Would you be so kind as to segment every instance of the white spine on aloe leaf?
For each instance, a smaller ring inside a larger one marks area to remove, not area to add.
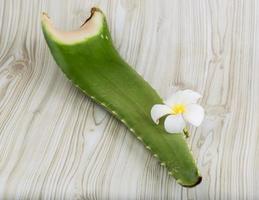
[[[159,124],[159,118],[166,116],[164,123],[165,129],[168,133],[182,133],[186,126],[186,122],[187,122],[197,127],[201,124],[204,118],[204,110],[201,106],[197,104],[198,99],[202,97],[200,94],[191,90],[183,90],[175,93],[162,104],[156,104],[152,107],[151,112],[151,116],[153,121],[157,124]]]
[[[165,166],[165,163],[161,162],[160,164],[161,166]]]
[[[135,133],[134,129],[130,128],[130,131],[134,133]]]
[[[146,149],[151,150],[151,147],[150,146],[146,146]]]

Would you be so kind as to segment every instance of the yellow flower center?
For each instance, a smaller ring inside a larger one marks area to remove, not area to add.
[[[184,113],[186,110],[186,108],[184,104],[175,104],[172,108],[172,114],[175,115]]]

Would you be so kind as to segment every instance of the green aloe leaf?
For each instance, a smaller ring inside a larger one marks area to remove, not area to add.
[[[82,26],[78,30],[70,32],[65,32],[55,29],[46,13],[42,15],[42,27],[44,35],[50,50],[57,64],[70,80],[88,96],[94,101],[100,104],[107,110],[128,127],[131,132],[138,138],[153,155],[159,159],[162,165],[166,166],[168,173],[174,177],[179,184],[188,187],[194,186],[201,182],[201,177],[198,172],[197,168],[187,144],[183,133],[173,134],[168,134],[164,129],[162,124],[156,125],[152,120],[150,114],[151,107],[155,104],[163,103],[162,99],[150,85],[122,59],[114,47],[108,28],[106,19],[102,11],[97,8],[93,8],[90,16]]]

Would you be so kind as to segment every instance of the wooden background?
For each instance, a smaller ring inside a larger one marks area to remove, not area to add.
[[[0,0],[0,199],[159,199],[211,199],[259,199],[259,105],[259,1],[253,0],[78,0]],[[174,90],[184,88],[195,89],[204,95],[200,103],[206,108],[206,117],[202,126],[196,129],[191,129],[192,134],[188,140],[203,177],[203,182],[195,188],[187,189],[180,186],[175,182],[143,146],[131,134],[126,128],[70,84],[55,64],[46,45],[40,27],[40,12],[46,11],[58,27],[67,30],[79,27],[89,14],[90,8],[95,5],[103,9],[107,17],[115,44],[122,56],[165,98]]]

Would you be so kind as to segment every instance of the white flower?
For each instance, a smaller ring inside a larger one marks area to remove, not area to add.
[[[175,93],[168,99],[163,103],[165,104],[157,104],[152,107],[151,112],[151,116],[153,120],[156,124],[159,124],[159,119],[164,116],[167,115],[164,122],[165,130],[170,133],[178,133],[183,132],[183,130],[186,126],[186,122],[188,122],[196,127],[200,125],[203,120],[204,116],[204,110],[201,106],[197,104],[198,99],[202,97],[201,96],[200,94],[191,90],[183,90]]]

